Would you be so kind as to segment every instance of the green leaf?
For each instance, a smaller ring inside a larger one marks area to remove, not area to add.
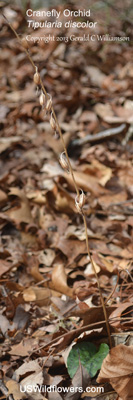
[[[67,359],[67,366],[68,372],[71,378],[74,376],[79,366],[79,359],[81,364],[81,365],[86,368],[90,376],[90,377],[94,377],[99,369],[100,369],[104,358],[106,357],[109,351],[109,348],[107,344],[103,343],[100,346],[98,352],[96,347],[93,343],[89,342],[80,342],[72,347]]]
[[[109,351],[109,346],[107,344],[103,343],[102,343],[99,348],[98,352],[96,352],[96,354],[91,358],[89,368],[90,372],[90,376],[93,377],[96,375],[97,371],[101,369],[101,366],[104,359],[107,355]],[[88,368],[87,369],[88,371]]]

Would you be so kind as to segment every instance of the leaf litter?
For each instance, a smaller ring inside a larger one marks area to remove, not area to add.
[[[131,80],[132,76],[131,49],[130,44],[101,44],[96,42],[92,52],[92,42],[84,42],[78,47],[76,43],[60,44],[55,47],[54,43],[39,43],[30,47],[31,55],[43,71],[46,88],[52,95],[56,112],[58,116],[78,186],[86,192],[85,210],[90,248],[98,275],[107,310],[112,339],[116,336],[120,335],[121,345],[113,342],[113,346],[102,365],[98,365],[99,375],[89,376],[79,356],[77,371],[71,381],[62,353],[68,350],[70,345],[78,346],[86,343],[86,338],[97,349],[108,343],[105,321],[95,277],[87,255],[85,239],[81,217],[76,211],[74,189],[70,174],[63,171],[58,162],[59,156],[63,149],[60,140],[53,138],[47,115],[40,108],[32,78],[32,69],[2,17],[2,36],[6,37],[2,43],[1,64],[2,77],[0,98],[3,102],[0,108],[2,133],[0,140],[0,204],[1,208],[0,219],[1,234],[0,241],[0,283],[1,305],[0,317],[1,365],[3,385],[0,394],[8,390],[8,396],[16,400],[27,398],[60,400],[69,398],[76,399],[89,399],[87,392],[61,395],[57,392],[52,393],[20,393],[20,384],[27,385],[32,383],[49,386],[55,383],[57,386],[78,387],[96,386],[101,383],[105,384],[105,395],[95,395],[95,399],[114,400],[118,394],[120,400],[130,400],[132,396],[132,346],[127,338],[131,336],[133,316],[132,301],[132,211],[131,140],[127,141],[126,136],[132,124],[132,99]],[[18,6],[4,6],[4,12],[11,21],[17,20],[15,27],[21,29],[26,26],[22,11]],[[124,123],[124,129],[116,136],[104,137],[103,141],[85,141],[89,133],[93,139],[99,132],[110,130],[112,136],[113,129]],[[110,16],[113,31],[115,35],[125,29],[123,20],[119,21],[118,27],[114,26],[115,10],[111,10]],[[102,22],[99,26],[99,34],[104,33],[103,20],[97,9],[97,16]],[[76,139],[82,141],[80,148],[76,147]],[[131,30],[129,21],[126,30]],[[75,73],[75,58],[77,62]],[[42,33],[39,29],[37,35]]]

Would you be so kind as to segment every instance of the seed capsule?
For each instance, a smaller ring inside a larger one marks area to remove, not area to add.
[[[23,47],[27,50],[29,49],[29,46],[27,41],[25,37],[23,38],[22,38],[21,42]]]
[[[36,71],[33,78],[35,84],[38,85],[40,84],[40,74],[38,73],[38,69],[36,66]]]
[[[82,213],[82,207],[84,206],[86,199],[85,195],[82,189],[81,192],[79,196],[76,196],[75,203],[75,205],[79,213]]]
[[[54,118],[52,112],[51,115],[50,120],[50,124],[52,128],[52,129],[56,131],[57,125],[56,127],[56,122]]]
[[[60,164],[63,169],[69,173],[69,169],[68,162],[67,161],[65,152],[62,152],[60,155],[59,160]]]
[[[42,106],[44,106],[45,102],[45,96],[43,92],[42,92],[39,99],[41,107]]]
[[[52,99],[51,95],[48,94],[49,98],[47,99],[46,106],[46,111],[50,112],[52,107]]]

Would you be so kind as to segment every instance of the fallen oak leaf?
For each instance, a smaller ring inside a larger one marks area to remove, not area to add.
[[[24,362],[19,368],[17,368],[13,375],[15,380],[19,383],[20,377],[24,377],[28,371],[29,374],[31,371],[31,374],[35,372],[36,371],[37,373],[41,371],[41,368],[39,364],[39,360],[37,358],[36,360],[28,361]]]
[[[104,120],[105,122],[112,123],[118,123],[129,122],[130,124],[130,115],[131,111],[128,115],[128,116],[123,115],[124,113],[124,107],[123,109],[123,113],[120,118],[120,116],[116,116],[114,112],[113,107],[108,103],[104,104],[100,103],[98,103],[94,106],[94,110],[98,116]]]
[[[109,181],[112,176],[112,169],[101,163],[97,160],[93,160],[92,165],[92,166],[96,172],[96,176],[98,177],[98,182],[99,182],[101,186],[105,186],[108,181]]]
[[[25,254],[24,254],[23,258],[25,263],[27,266],[27,270],[30,275],[34,278],[36,282],[40,282],[43,281],[44,278],[42,274],[40,273],[39,268],[39,262],[38,258],[32,255],[33,256]]]
[[[13,266],[11,262],[7,260],[2,260],[4,259],[0,260],[0,276],[1,276],[11,269]]]
[[[81,302],[78,303],[76,308],[74,310],[74,315],[77,316],[78,316],[83,319],[83,323],[85,326],[89,324],[97,322],[97,323],[104,319],[104,315],[102,306],[96,306],[90,307],[88,306],[87,308],[87,304],[81,301]],[[108,318],[110,314],[110,312],[115,310],[116,306],[116,305],[114,306],[109,306],[106,308],[107,314]]]
[[[7,331],[12,328],[10,324],[10,323],[5,315],[0,314],[0,331],[2,332],[3,336],[4,336]]]
[[[133,321],[133,306],[131,302],[125,302],[127,303],[118,304],[116,309],[110,314],[109,319],[109,324],[114,327],[117,328],[127,329],[127,327],[132,325]],[[125,316],[125,321],[124,319]]]
[[[133,346],[128,347],[122,344],[121,344],[117,346],[113,348],[112,348],[107,356],[104,360],[99,374],[97,380],[98,384],[99,383],[109,382],[118,394],[122,400],[132,400],[133,382]]]
[[[73,289],[68,286],[67,283],[67,276],[65,272],[65,270],[63,264],[59,264],[55,265],[53,270],[52,273],[52,282],[55,290],[56,290],[62,293],[67,295],[68,296],[73,297]]]
[[[41,306],[48,305],[51,303],[51,292],[49,288],[38,288],[40,287],[31,286],[23,291],[23,298],[25,302],[36,302],[34,303]]]
[[[95,275],[94,270],[94,269],[91,262],[89,262],[86,267],[84,271],[85,278],[86,277],[90,277]],[[100,272],[100,268],[98,264],[93,260],[93,265],[95,266],[95,270],[97,274]]]
[[[18,376],[24,377],[25,378],[21,380],[21,391],[24,392],[29,393],[28,391],[28,387],[30,386],[32,397],[32,399],[38,400],[42,400],[44,399],[43,395],[36,390],[37,387],[42,385],[43,383],[43,379],[45,379],[46,384],[49,383],[49,377],[47,373],[48,372],[43,372],[41,367],[39,364],[38,360],[33,360],[35,361],[27,362],[26,362],[20,367],[16,370],[14,376],[17,373],[16,379],[18,380]],[[29,371],[31,372],[29,375]],[[26,376],[27,374],[28,372],[28,376]],[[44,373],[44,378],[43,376]]]
[[[102,194],[102,190],[97,178],[90,173],[89,174],[89,169],[88,167],[88,171],[85,173],[81,171],[74,171],[75,180],[78,187],[83,187],[81,188],[85,191],[89,191],[95,195],[97,196],[98,194],[98,197],[101,192]],[[64,172],[63,176],[64,176],[70,188],[73,190],[74,184],[73,186],[73,181],[71,175]]]
[[[6,382],[6,386],[8,389],[8,395],[12,394],[14,399],[15,400],[19,400],[26,399],[26,395],[25,393],[21,393],[20,388],[20,387],[19,383],[12,379],[10,379]]]
[[[66,230],[65,233],[65,237],[66,239],[73,238],[73,237],[79,239],[81,241],[85,240],[85,235],[84,228],[83,226],[79,227],[78,227],[75,225],[69,225]],[[88,237],[93,238],[99,238],[99,236],[91,231],[92,230],[88,229],[87,230]]]
[[[59,236],[59,238],[56,243],[56,248],[60,250],[68,259],[70,265],[73,261],[74,261],[79,254],[86,254],[86,245],[85,241],[81,241],[74,239],[67,239],[62,235],[63,236]]]
[[[13,345],[11,350],[9,352],[10,355],[13,355],[21,357],[25,357],[29,356],[29,355],[31,351],[35,345],[36,344],[35,339],[26,339],[28,340],[23,340],[19,343],[15,345]]]
[[[89,66],[87,65],[85,69],[88,76],[89,76],[91,83],[95,86],[102,87],[102,86],[104,82],[107,78],[107,77],[98,67],[94,66]]]
[[[18,136],[14,137],[10,137],[0,138],[0,153],[1,153],[13,145],[21,141],[22,141],[22,137],[21,136]]]
[[[8,198],[7,194],[2,190],[0,188],[0,204],[2,205],[7,202]]]
[[[87,298],[91,295],[97,292],[98,290],[95,283],[92,284],[92,282],[88,282],[87,280],[82,280],[80,281],[75,281],[73,285],[73,290],[75,297],[82,301]]]
[[[39,268],[39,259],[40,257],[38,255],[38,259],[35,255],[31,256],[27,256],[27,254],[24,255],[24,260],[28,267],[28,272],[31,276],[32,275],[36,282],[38,282],[38,283],[42,281],[41,286],[48,288],[52,290],[50,297],[55,295],[58,297],[62,292],[60,289],[59,291],[55,290],[55,285],[51,280],[51,274],[50,274],[48,279],[46,278],[44,282],[44,278],[43,274],[40,273]],[[26,300],[29,301],[34,301],[35,299],[35,295],[32,294],[34,293],[29,292],[29,295],[34,299],[32,300]],[[46,249],[47,252],[51,251],[50,252],[50,260],[51,260],[51,256],[53,253],[51,255],[52,250],[50,249]],[[28,294],[28,289],[26,289],[27,291],[26,293]],[[43,261],[42,257],[40,260],[40,261],[42,260]],[[53,257],[52,255],[52,259],[53,261]],[[37,289],[41,290],[38,288],[37,288]],[[45,254],[44,257],[45,259]],[[50,262],[51,265],[51,261]],[[47,253],[46,254],[47,256]]]
[[[111,261],[106,258],[108,257],[104,257],[102,254],[98,253],[93,253],[93,259],[96,263],[97,265],[101,267],[101,269],[105,271],[105,272],[107,271],[111,273],[114,271],[115,267],[114,268],[114,263]]]
[[[20,205],[13,207],[6,211],[5,214],[9,216],[11,219],[17,223],[25,222],[26,223],[32,223],[33,221],[31,213],[30,206],[29,202],[24,192],[24,191],[14,187],[10,189],[9,195],[12,196],[12,195],[18,197]]]

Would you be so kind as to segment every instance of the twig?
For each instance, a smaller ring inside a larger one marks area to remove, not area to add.
[[[84,138],[78,139],[73,140],[71,144],[73,146],[82,146],[82,145],[90,142],[91,143],[96,142],[101,140],[105,140],[114,136],[118,135],[123,132],[126,126],[126,124],[123,124],[118,127],[114,128],[111,128],[104,131],[102,131],[94,135],[86,135]]]
[[[47,101],[46,106],[46,110],[47,110],[51,113],[50,122],[51,125],[56,134],[57,130],[58,132],[63,145],[65,156],[66,156],[67,166],[72,177],[75,189],[77,195],[75,201],[76,206],[78,210],[81,214],[82,215],[85,229],[86,240],[87,252],[96,278],[100,296],[101,302],[106,323],[106,325],[108,336],[109,343],[110,347],[112,347],[110,331],[107,315],[106,309],[100,286],[99,280],[93,260],[93,259],[90,253],[88,237],[87,230],[87,224],[86,217],[83,211],[84,197],[83,191],[80,192],[76,182],[71,164],[69,158],[67,150],[61,129],[58,122],[51,100],[51,105],[50,102],[50,96],[47,92],[45,88],[39,73],[38,74],[38,69],[31,57],[26,47],[24,47],[20,38],[16,31],[12,26],[5,16],[3,15],[11,29],[14,33],[17,39],[23,46],[23,49],[27,55],[28,58],[33,67],[35,72],[34,76],[34,80],[35,84],[41,86],[42,96],[45,96]],[[41,104],[43,99],[41,97]]]
[[[75,329],[74,329],[70,331],[72,332],[66,332],[65,334],[61,334],[61,335],[53,339],[48,343],[45,343],[42,345],[36,350],[37,349],[33,350],[30,354],[30,358],[35,351],[39,351],[40,350],[48,347],[49,346],[51,347],[55,343],[59,341],[64,338],[64,339],[71,335],[71,337],[72,339],[74,334],[75,336]],[[95,322],[97,323],[92,323],[82,327],[76,329],[76,334],[77,336],[83,332],[85,332],[91,329],[94,329],[98,327],[98,326],[101,327],[102,325],[106,325],[106,321],[104,319],[103,321]],[[65,347],[66,345],[66,340],[65,342]]]
[[[123,146],[127,144],[130,139],[133,135],[133,124],[130,125],[125,137],[122,142],[122,144]]]
[[[117,287],[119,280],[119,273],[118,271],[117,280],[117,281],[113,289],[108,297],[105,302],[106,306],[108,302],[113,295]]]
[[[54,352],[54,349],[52,349],[48,355],[43,363],[42,367],[40,368],[43,370],[46,363],[50,357]]]

